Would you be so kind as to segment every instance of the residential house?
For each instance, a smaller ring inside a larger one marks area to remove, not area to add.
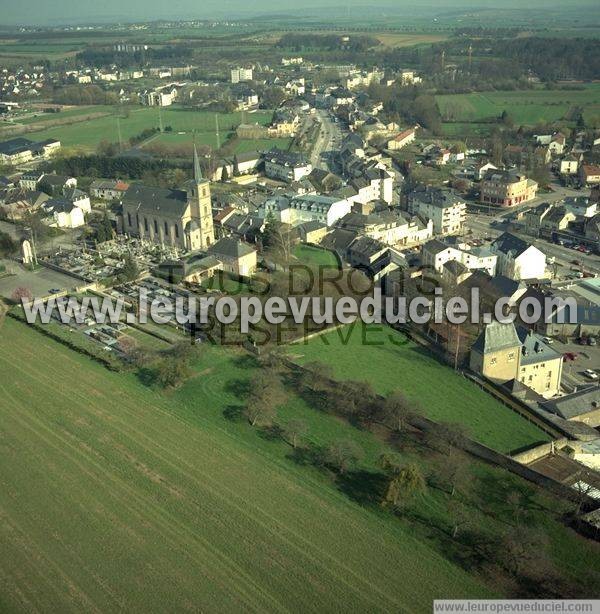
[[[38,183],[38,188],[51,196],[58,197],[62,195],[65,189],[77,187],[77,178],[54,174],[44,174]]]
[[[255,272],[257,265],[257,250],[250,245],[232,237],[224,237],[209,247],[207,253],[223,263],[223,270],[241,277],[249,277]]]
[[[83,210],[78,207],[75,203],[65,198],[50,198],[42,204],[42,208],[47,214],[52,216],[54,221],[50,224],[59,228],[76,228],[85,225],[85,216]]]
[[[395,136],[387,141],[387,149],[392,150],[398,150],[415,141],[416,135],[416,128],[409,128],[399,133]]]
[[[295,234],[301,242],[315,244],[319,244],[327,234],[328,230],[327,226],[323,223],[315,220],[316,221],[310,221],[299,225],[294,228]]]
[[[585,186],[590,186],[600,184],[600,165],[584,164],[580,165],[580,177],[581,183]]]
[[[437,273],[442,273],[444,265],[450,262],[457,262],[465,266],[468,271],[481,270],[492,276],[496,273],[497,256],[488,249],[483,247],[471,247],[465,244],[460,244],[456,246],[450,245],[434,238],[423,245],[421,252],[422,265],[433,268]]]
[[[541,406],[548,411],[566,420],[582,422],[593,428],[600,426],[600,388],[596,385],[580,388],[574,392],[546,402]]]
[[[547,203],[544,203],[525,213],[525,223],[528,234],[538,237],[548,238],[552,238],[553,233],[566,231],[571,223],[577,219],[577,214],[566,205],[558,203],[551,204]]]
[[[102,179],[94,180],[90,185],[90,193],[92,197],[107,201],[120,200],[130,186],[129,184],[120,180]]]
[[[91,204],[89,196],[84,192],[77,188],[65,188],[63,191],[63,197],[71,202],[76,206],[80,208],[85,214],[91,214]]]
[[[559,173],[562,175],[575,175],[578,173],[579,163],[579,158],[574,155],[569,155],[559,161],[558,166]]]
[[[21,220],[30,213],[38,211],[42,204],[48,200],[49,196],[43,192],[26,190],[20,188],[9,188],[0,192],[0,211],[8,220],[15,221]]]
[[[545,398],[553,397],[560,392],[563,358],[561,353],[556,351],[534,332],[521,327],[516,328],[513,323],[502,323],[495,321],[486,326],[471,348],[470,368],[495,383],[506,384],[517,381]]]
[[[396,213],[388,212],[383,212],[376,214],[365,215],[358,213],[349,213],[339,220],[336,225],[341,228],[354,232],[358,235],[370,237],[388,245],[397,246],[407,246],[420,244],[432,237],[433,227],[431,220],[424,221],[416,216],[414,218],[408,219]]]
[[[262,158],[262,154],[257,151],[250,151],[237,154],[220,160],[211,177],[211,181],[218,181],[222,180],[225,169],[229,179],[236,176],[249,174],[258,171]]]
[[[482,180],[486,175],[490,171],[497,170],[496,166],[489,162],[487,162],[475,166],[474,171],[474,179],[478,181]]]
[[[286,152],[278,149],[273,149],[264,155],[265,175],[270,178],[288,182],[297,181],[309,174],[312,170],[312,166],[302,154]]]
[[[536,247],[513,234],[505,232],[493,241],[490,246],[492,252],[498,256],[497,267],[497,272],[511,279],[516,280],[542,279],[546,277],[546,255]]]

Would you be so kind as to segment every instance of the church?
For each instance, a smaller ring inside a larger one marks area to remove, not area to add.
[[[214,243],[214,232],[212,216],[210,188],[209,181],[202,176],[197,152],[194,146],[194,178],[187,182],[183,190],[151,187],[140,185],[131,185],[122,197],[122,233],[152,241],[165,246],[176,247],[192,251],[205,250]]]

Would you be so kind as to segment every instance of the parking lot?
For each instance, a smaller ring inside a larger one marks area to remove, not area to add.
[[[45,297],[57,291],[72,291],[77,287],[84,285],[84,282],[79,279],[47,268],[42,266],[33,271],[17,262],[9,260],[0,260],[0,264],[4,265],[9,274],[0,278],[0,296],[4,298],[11,298],[17,288],[26,288],[31,293],[33,297]]]
[[[572,355],[575,360],[564,360],[562,382],[570,387],[579,387],[593,383],[600,380],[595,380],[584,374],[588,368],[600,376],[600,346],[596,346],[582,345],[574,341],[567,343],[562,343],[556,340],[552,343],[551,347],[563,355]]]

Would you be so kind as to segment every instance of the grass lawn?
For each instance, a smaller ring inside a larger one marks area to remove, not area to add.
[[[442,126],[443,134],[449,137],[465,137],[472,136],[483,137],[489,134],[496,124],[494,123],[447,122],[443,122]]]
[[[418,402],[427,416],[434,420],[460,423],[466,426],[471,436],[482,443],[502,452],[508,452],[548,440],[548,436],[535,426],[497,401],[468,380],[457,374],[449,367],[438,362],[427,350],[407,339],[403,334],[383,326],[363,326],[358,325],[313,338],[306,344],[298,344],[289,350],[303,362],[319,360],[331,364],[339,378],[351,380],[369,381],[379,393],[386,394],[397,389]],[[346,344],[342,340],[342,336],[348,338]]]
[[[217,272],[214,276],[203,281],[202,286],[204,289],[216,290],[233,295],[246,294],[250,292],[250,287],[248,283],[234,278],[222,272]]]
[[[116,106],[113,115],[71,125],[52,127],[42,131],[29,133],[27,137],[33,140],[37,139],[58,138],[64,146],[79,146],[93,150],[103,139],[114,143],[119,141],[117,119],[118,115],[123,142],[147,129],[159,126],[158,108],[134,107],[121,113]],[[216,113],[173,107],[161,110],[163,126],[171,126],[173,132],[160,135],[155,138],[174,143],[192,143],[195,134],[198,143],[216,146]],[[235,129],[242,121],[242,112],[218,114],[221,137],[222,144],[228,133]],[[263,124],[270,123],[272,111],[261,111],[251,114],[251,121]]]
[[[142,347],[151,350],[163,350],[169,348],[170,344],[165,341],[145,332],[141,330],[130,327],[124,331],[125,335],[132,338]]]
[[[293,250],[293,254],[300,262],[315,265],[322,265],[332,267],[339,268],[339,263],[338,259],[334,253],[328,250],[315,246],[304,244],[298,244]]]
[[[114,111],[114,107],[107,105],[90,105],[86,106],[77,106],[65,109],[57,113],[46,113],[39,111],[32,114],[27,112],[23,117],[15,116],[13,123],[26,125],[33,124],[42,124],[53,121],[60,121],[64,119],[75,120],[80,116],[87,116],[95,114],[112,114]]]
[[[253,371],[247,356],[206,347],[195,377],[175,393],[163,394],[146,389],[133,375],[115,374],[9,318],[2,325],[0,397],[0,458],[4,472],[0,492],[0,610],[77,611],[116,610],[152,612],[192,610],[229,612],[250,611],[359,611],[430,612],[433,597],[490,597],[493,591],[449,560],[399,520],[353,501],[318,471],[295,464],[286,458],[287,445],[261,436],[247,425],[223,418],[240,404],[236,391]],[[310,415],[311,426],[323,440],[351,431],[362,439],[368,456],[376,450],[370,435],[310,409],[297,399],[286,406],[282,419]],[[589,566],[591,557],[571,539],[564,542]]]
[[[505,109],[517,124],[532,125],[544,121],[556,121],[564,118],[570,109],[575,106],[583,106],[585,115],[588,118],[600,115],[600,84],[589,84],[582,90],[535,90],[513,91],[478,92],[467,94],[437,95],[436,99],[443,117],[451,117],[454,121],[474,122],[485,119],[498,118]]]
[[[242,153],[250,151],[258,151],[269,150],[273,148],[276,148],[287,151],[292,141],[292,138],[276,138],[272,139],[238,139],[235,144],[234,149],[234,153]]]

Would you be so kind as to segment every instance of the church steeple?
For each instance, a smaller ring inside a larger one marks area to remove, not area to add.
[[[204,181],[199,161],[198,153],[197,152],[196,146],[194,143],[194,162],[193,160],[194,168],[194,180],[197,186]]]
[[[189,207],[189,215],[191,219],[187,227],[185,232],[189,234],[187,241],[188,250],[205,249],[214,242],[214,229],[213,225],[210,188],[210,183],[208,179],[204,178],[202,173],[196,146],[194,143],[194,152],[193,161],[194,173],[193,178],[186,183],[187,199]]]

